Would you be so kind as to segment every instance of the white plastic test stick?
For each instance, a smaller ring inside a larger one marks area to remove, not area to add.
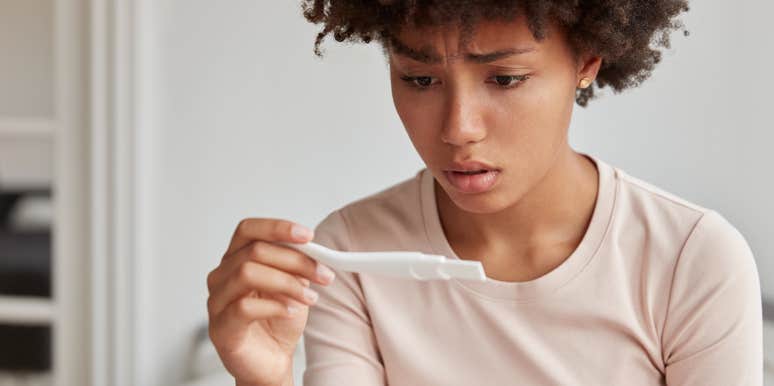
[[[281,244],[297,250],[322,263],[332,268],[344,271],[383,275],[420,280],[447,280],[453,278],[482,281],[487,280],[482,265],[480,261],[457,260],[448,259],[444,256],[427,254],[419,252],[406,251],[350,252],[334,250],[312,242],[302,243],[295,243],[279,242]]]

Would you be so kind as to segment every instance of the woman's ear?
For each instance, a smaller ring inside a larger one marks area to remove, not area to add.
[[[579,61],[578,71],[576,75],[576,81],[580,81],[581,79],[586,78],[592,81],[596,78],[602,62],[602,58],[599,56],[584,56],[580,62]]]

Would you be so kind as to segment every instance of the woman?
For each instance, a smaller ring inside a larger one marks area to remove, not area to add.
[[[669,47],[668,33],[681,25],[673,19],[688,8],[684,0],[551,2],[541,1],[407,1],[306,0],[304,17],[323,26],[314,48],[331,32],[338,41],[378,41],[389,60],[393,101],[412,143],[427,167],[409,179],[331,212],[312,233],[292,233],[300,225],[281,219],[243,219],[218,267],[208,275],[210,335],[225,365],[240,385],[292,385],[292,355],[303,332],[307,357],[304,385],[703,385],[762,385],[761,299],[756,264],[744,237],[720,213],[694,204],[636,178],[594,156],[574,151],[568,144],[567,133],[574,103],[584,106],[594,97],[594,84],[618,91],[641,84],[659,61],[659,51],[650,44]],[[339,250],[413,250],[482,262],[488,277],[484,283],[459,280],[421,282],[331,270],[299,252],[273,244],[278,241],[305,242],[311,240]]]

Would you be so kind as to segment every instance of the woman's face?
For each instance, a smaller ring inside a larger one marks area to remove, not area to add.
[[[486,22],[478,25],[467,47],[459,47],[459,30],[452,28],[433,28],[401,31],[394,36],[401,43],[389,49],[392,94],[397,111],[418,153],[444,190],[459,207],[470,212],[481,213],[496,212],[517,202],[546,174],[560,154],[568,150],[567,136],[578,80],[585,75],[583,63],[575,61],[571,50],[558,29],[549,26],[545,39],[536,42],[523,18],[505,23]],[[445,171],[455,169],[455,162],[480,161],[499,169],[493,187],[482,193],[472,193],[456,188],[445,175]]]

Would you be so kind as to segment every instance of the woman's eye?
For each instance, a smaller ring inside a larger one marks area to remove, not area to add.
[[[421,89],[426,88],[438,82],[434,82],[434,78],[429,76],[414,76],[416,77],[408,76],[402,76],[401,79],[407,82],[414,87]]]
[[[524,75],[499,75],[493,77],[498,86],[505,88],[514,87],[519,84],[528,79],[528,76]]]
[[[497,86],[504,89],[512,88],[517,86],[530,78],[526,75],[498,75],[492,77]],[[438,83],[437,79],[430,76],[401,76],[401,79],[406,82],[411,86],[420,90],[428,89],[431,86]]]

